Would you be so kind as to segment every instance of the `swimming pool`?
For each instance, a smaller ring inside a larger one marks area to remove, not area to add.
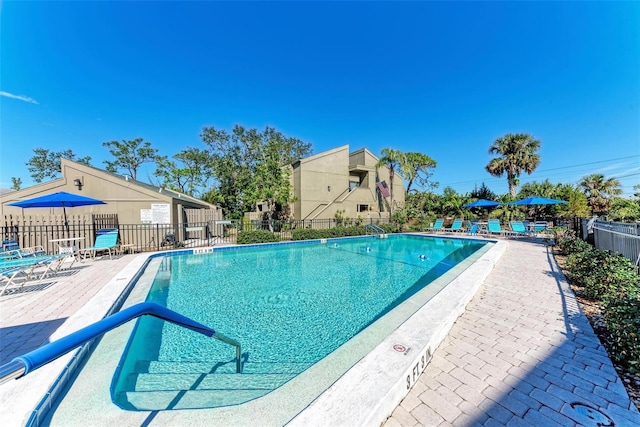
[[[484,246],[484,242],[455,239],[430,238],[407,235],[395,235],[385,239],[354,238],[307,244],[294,244],[168,257],[164,259],[146,300],[157,303],[211,327],[240,342],[243,347],[243,375],[235,374],[234,349],[184,328],[149,317],[139,319],[114,381],[112,396],[115,403],[128,410],[157,410],[211,408],[243,403],[262,396],[281,386],[325,357],[377,320]]]
[[[60,400],[45,403],[53,408],[46,420],[51,425],[121,424],[126,425],[175,425],[211,423],[226,425],[308,425],[312,424],[363,425],[379,424],[399,402],[424,368],[429,358],[506,248],[503,242],[479,240],[484,246],[421,289],[411,288],[412,296],[374,319],[357,334],[322,359],[271,392],[242,404],[214,408],[206,407],[197,395],[199,382],[186,382],[177,394],[161,396],[159,391],[151,401],[171,410],[123,410],[113,403],[110,391],[115,372],[124,368],[119,357],[127,346],[132,347],[134,331],[134,321],[104,335]],[[136,282],[122,308],[145,300],[156,291],[150,289],[156,278],[165,278],[184,272],[188,263],[204,263],[209,255],[187,258],[171,256],[170,268],[161,254],[136,258],[127,269],[139,269],[142,261],[147,266],[135,273]],[[404,270],[399,264],[416,267],[426,265],[419,253],[407,253],[405,258],[395,251],[383,251],[387,264],[393,262],[393,272]],[[230,261],[226,251],[248,254],[256,249],[272,251],[280,245],[258,245],[257,247],[213,248],[220,260]],[[347,249],[350,243],[356,244],[356,239],[342,239],[337,242],[342,248],[330,248],[335,241],[329,240],[323,248],[322,263],[336,268],[336,262],[327,262],[330,251]],[[127,288],[119,276],[102,291],[115,296],[114,291]],[[367,245],[375,254],[372,237],[358,252],[358,257],[375,256],[366,252]],[[342,287],[354,287],[369,276],[360,275]],[[273,257],[263,255],[259,261],[266,270],[272,263]],[[295,246],[321,246],[320,241],[285,244]],[[458,239],[439,239],[433,243],[443,247]],[[270,299],[276,305],[291,298],[282,293],[281,298]],[[209,326],[235,338],[215,322]],[[156,364],[151,361],[137,365],[145,369]],[[242,282],[236,291],[242,295],[246,283]],[[314,276],[315,269],[313,265],[305,274]],[[226,352],[222,361],[230,361],[230,354]],[[157,372],[162,360],[150,370]],[[388,265],[377,270],[389,272]],[[334,282],[347,283],[339,277]],[[70,369],[64,372],[65,377],[70,376]],[[292,262],[297,259],[280,256]],[[212,293],[204,296],[212,301]],[[248,344],[243,342],[243,354]],[[96,310],[87,306],[87,311]]]

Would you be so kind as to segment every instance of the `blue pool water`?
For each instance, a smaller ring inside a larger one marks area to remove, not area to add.
[[[122,408],[134,410],[172,409],[178,399],[185,406],[184,393],[189,392],[191,403],[186,407],[215,407],[242,403],[270,392],[323,358],[424,287],[484,246],[484,242],[405,235],[393,235],[386,239],[362,238],[217,251],[207,254],[166,257],[160,267],[146,301],[158,303],[217,330],[242,344],[244,370],[242,374],[234,374],[234,348],[180,327],[152,318],[141,318],[136,325],[113,381],[111,398]]]

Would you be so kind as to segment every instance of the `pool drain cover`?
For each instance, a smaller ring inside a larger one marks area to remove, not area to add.
[[[616,425],[611,418],[602,412],[587,404],[578,402],[574,402],[570,404],[573,413],[567,415],[585,427],[613,427]]]

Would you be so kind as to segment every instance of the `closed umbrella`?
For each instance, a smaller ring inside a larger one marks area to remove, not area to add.
[[[58,207],[62,207],[63,209],[65,225],[67,232],[69,228],[66,213],[66,207],[73,207],[106,204],[106,203],[100,200],[65,192],[58,192],[55,193],[30,199],[23,200],[8,204],[8,206],[15,206],[23,208],[37,208]]]

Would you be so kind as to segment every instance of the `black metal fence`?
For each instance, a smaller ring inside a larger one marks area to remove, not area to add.
[[[21,224],[2,226],[2,239],[14,239],[23,247],[42,246],[49,253],[57,253],[62,243],[73,241],[74,245],[80,250],[92,246],[99,228],[118,228],[120,249],[126,252],[139,252],[169,250],[179,248],[203,247],[224,244],[237,244],[237,232],[248,230],[268,230],[278,234],[281,240],[290,240],[295,228],[325,229],[341,226],[376,224],[389,223],[388,219],[324,219],[322,220],[259,221],[237,220],[216,220],[198,223],[185,223],[173,225],[157,224],[104,224],[100,222],[93,222],[70,224],[67,228],[63,225],[29,225]]]

